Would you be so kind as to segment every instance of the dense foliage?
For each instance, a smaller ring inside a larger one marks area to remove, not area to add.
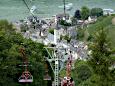
[[[62,36],[61,34],[60,39],[61,41],[63,39],[67,41],[68,44],[71,40],[71,37],[68,35]]]
[[[90,15],[93,16],[98,16],[96,17],[103,16],[103,9],[99,8],[92,8],[91,11]]]
[[[24,85],[33,86],[46,86],[46,82],[43,81],[44,73],[44,66],[43,57],[45,56],[45,52],[43,48],[44,46],[43,44],[37,43],[34,42],[29,39],[29,40],[23,38],[20,34],[15,32],[15,29],[12,24],[11,24],[5,20],[1,20],[0,23],[0,86],[26,86]],[[19,83],[18,80],[18,79],[21,75],[24,70],[24,68],[19,66],[20,65],[22,65],[23,61],[23,59],[19,51],[20,47],[21,48],[24,47],[25,49],[26,56],[27,56],[29,61],[32,66],[30,66],[28,70],[30,71],[33,76],[33,83],[23,84]]]
[[[85,6],[81,8],[81,18],[84,20],[88,19],[89,15],[90,15],[90,11],[88,7]]]
[[[54,36],[54,30],[55,29],[51,28],[49,29],[49,33],[53,34]]]
[[[100,29],[99,31],[95,33],[94,39],[92,44],[90,44],[89,49],[93,50],[92,51],[91,56],[88,61],[88,63],[91,67],[93,70],[94,74],[98,76],[99,79],[97,80],[98,79],[93,80],[96,81],[94,82],[92,83],[96,84],[95,82],[100,82],[98,84],[98,86],[113,86],[111,85],[115,84],[114,82],[113,84],[114,80],[113,76],[111,76],[111,70],[109,68],[113,65],[114,65],[111,61],[112,50],[110,46],[109,41],[107,39],[107,33],[104,28],[100,28]],[[114,68],[111,69],[114,70]]]
[[[76,10],[74,16],[75,18],[80,19],[81,19],[81,11],[80,10]]]
[[[64,20],[60,20],[59,24],[60,22],[60,25],[67,26],[71,26],[71,24]]]
[[[92,74],[92,72],[90,68],[87,63],[87,62],[81,60],[77,60],[75,63],[75,68],[72,72],[72,76],[74,79],[76,85],[78,85],[83,82],[90,78]]]
[[[83,40],[84,36],[85,29],[78,28],[77,31],[78,32],[77,36],[77,40]]]
[[[79,10],[77,9],[74,14],[73,18],[80,20],[80,19],[84,20],[88,19],[89,16],[96,17],[104,16],[103,15],[103,9],[101,8],[95,8],[89,9],[88,7],[84,6]]]

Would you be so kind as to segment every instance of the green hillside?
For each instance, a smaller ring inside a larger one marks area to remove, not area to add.
[[[111,15],[113,16],[107,16],[98,18],[97,22],[94,24],[89,25],[89,27],[87,29],[89,34],[92,35],[98,30],[102,27],[105,29],[107,29],[108,33],[107,34],[108,38],[110,41],[113,47],[114,45],[115,47],[115,38],[114,40],[115,34],[115,25],[112,24],[112,20],[115,16],[115,15]]]

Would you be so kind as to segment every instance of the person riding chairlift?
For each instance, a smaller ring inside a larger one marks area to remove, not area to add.
[[[64,77],[64,78],[62,82],[61,86],[67,86],[67,77]]]
[[[68,86],[75,86],[75,84],[72,77],[71,76],[70,82],[69,80]]]

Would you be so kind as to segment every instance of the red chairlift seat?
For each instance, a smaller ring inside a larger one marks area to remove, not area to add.
[[[51,80],[51,77],[47,75],[44,77],[44,80]]]
[[[33,77],[29,71],[24,71],[21,76],[20,76],[18,81],[21,82],[25,83],[32,82],[33,82]]]
[[[47,70],[45,77],[44,75],[44,80],[51,80],[51,75],[50,77]]]

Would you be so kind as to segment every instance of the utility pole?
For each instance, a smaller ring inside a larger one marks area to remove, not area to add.
[[[66,11],[65,0],[63,0],[64,8],[64,14],[66,20]]]
[[[63,0],[64,8],[64,15],[65,13],[66,8],[65,5],[65,0]]]

